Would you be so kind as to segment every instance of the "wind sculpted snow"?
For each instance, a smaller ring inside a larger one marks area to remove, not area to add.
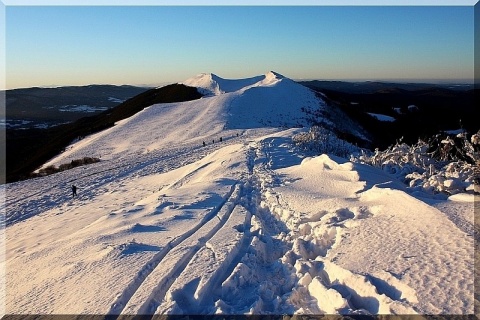
[[[242,97],[227,92],[198,101],[154,106],[102,133],[85,138],[54,161],[62,162],[72,157],[91,152],[103,153],[103,161],[41,178],[6,185],[6,314],[107,314],[113,317],[131,314],[428,314],[472,314],[474,305],[473,270],[473,236],[465,224],[471,222],[470,215],[452,215],[455,199],[427,204],[408,194],[399,182],[380,170],[331,155],[305,156],[293,145],[292,136],[304,129],[250,128],[229,127],[217,105],[222,100],[231,111]],[[72,198],[70,187],[73,182],[78,188],[78,198]],[[275,84],[286,79],[275,76]],[[467,210],[467,202],[461,202],[462,209]]]

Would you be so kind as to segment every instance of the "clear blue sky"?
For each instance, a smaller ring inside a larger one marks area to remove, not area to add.
[[[429,80],[472,81],[474,49],[474,7],[436,6],[300,6],[231,6],[92,6],[6,6],[6,88],[58,85],[108,84],[157,85],[182,81],[201,72],[212,72],[224,78],[240,78],[259,75],[272,70],[294,79]]]

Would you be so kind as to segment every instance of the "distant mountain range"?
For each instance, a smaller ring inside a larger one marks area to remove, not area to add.
[[[414,143],[420,138],[426,138],[442,131],[454,131],[463,130],[473,134],[480,129],[478,121],[480,114],[475,102],[475,96],[478,97],[479,89],[474,89],[472,85],[449,85],[385,83],[376,82],[350,83],[331,81],[310,81],[301,83],[324,95],[330,105],[335,105],[357,121],[374,136],[375,146],[381,149],[393,144],[396,140],[403,138],[405,142]],[[371,117],[371,113],[383,115],[395,120],[388,122],[378,121],[378,117]]]
[[[128,99],[141,93],[149,89],[144,87],[103,85],[91,85],[87,86],[74,86],[51,88],[41,88],[37,87],[9,90],[5,92],[6,101],[5,116],[4,121],[0,125],[10,129],[46,128],[60,124],[74,121],[82,117],[89,115],[96,114],[114,107]]]
[[[329,90],[353,94],[370,94],[383,91],[388,92],[392,90],[421,91],[421,90],[425,91],[443,89],[457,91],[466,91],[475,89],[473,84],[449,84],[447,83],[443,84],[421,83],[400,83],[390,82],[368,81],[358,82],[336,81],[314,80],[310,81],[300,81],[298,82],[306,86],[315,88],[319,90]]]

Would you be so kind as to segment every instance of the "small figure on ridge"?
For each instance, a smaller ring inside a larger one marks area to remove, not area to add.
[[[74,185],[72,185],[71,189],[72,187],[72,198],[76,196],[77,195],[76,190],[77,192],[77,187]]]

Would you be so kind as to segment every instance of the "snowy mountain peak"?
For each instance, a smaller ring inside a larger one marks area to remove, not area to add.
[[[142,153],[163,148],[167,145],[180,141],[197,145],[217,139],[221,136],[226,136],[230,130],[238,130],[304,127],[311,125],[312,114],[322,118],[330,112],[324,100],[308,88],[274,71],[270,71],[263,75],[242,79],[225,79],[213,73],[201,73],[183,82],[183,84],[195,88],[205,96],[201,99],[165,105],[161,104],[152,105],[131,117],[118,122],[114,127],[82,140],[57,157],[48,162],[45,166],[53,164],[58,165],[88,156],[102,159],[119,157],[121,155]],[[337,128],[347,121],[343,115],[332,115],[322,120],[324,125]],[[353,135],[363,137],[355,130],[355,123],[343,130]]]
[[[185,85],[198,88],[199,92],[207,96],[211,96],[243,90],[256,86],[268,86],[287,78],[282,75],[274,71],[270,71],[263,75],[249,78],[237,79],[224,79],[213,73],[202,73],[197,75],[182,82]]]
[[[286,78],[286,77],[278,73],[273,71],[269,71],[266,75],[265,73],[265,78],[272,79],[276,79],[280,80]]]

